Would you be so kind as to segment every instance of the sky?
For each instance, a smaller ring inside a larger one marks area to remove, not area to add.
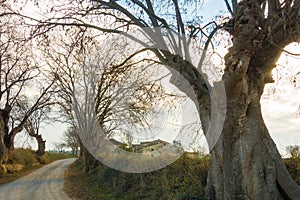
[[[265,89],[265,94],[261,101],[262,107],[262,113],[266,124],[271,134],[271,135],[280,151],[283,152],[288,145],[300,145],[300,116],[298,112],[300,111],[300,68],[300,57],[296,57],[287,55],[283,53],[281,57],[277,63],[277,68],[273,70],[273,78],[276,82],[272,84],[268,84]],[[299,55],[300,45],[298,44],[292,44],[288,46],[285,49],[293,53],[298,53]],[[298,73],[297,77],[295,75]]]
[[[300,74],[296,80],[295,84],[293,81],[293,75],[300,71],[300,59],[283,54],[278,63],[278,67],[274,70],[273,75],[276,82],[273,84],[268,84],[265,89],[265,93],[261,101],[263,116],[272,137],[281,153],[284,155],[286,154],[285,150],[287,145],[300,145],[300,117],[296,115],[298,109],[300,104]],[[55,123],[44,125],[41,132],[46,141],[46,149],[50,150],[54,148],[53,143],[61,141],[62,135],[68,126],[58,122]],[[206,22],[212,19],[217,15],[221,13],[225,10],[225,5],[223,0],[207,0],[203,8],[199,11],[199,15],[203,15]],[[173,130],[167,127],[166,130],[161,132],[161,139],[167,139]],[[286,49],[294,53],[299,53],[300,46],[293,44]],[[18,136],[16,143],[21,147],[24,143],[24,136],[20,135]],[[203,145],[206,146],[204,137],[199,138],[199,145]],[[32,148],[36,148],[35,142],[31,142]],[[222,49],[221,54],[226,53],[226,50]],[[177,115],[181,115],[184,113],[180,111]],[[175,119],[171,117],[167,120]],[[25,148],[27,144],[25,143]]]

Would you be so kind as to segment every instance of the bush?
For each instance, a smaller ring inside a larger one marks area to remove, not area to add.
[[[59,153],[53,152],[45,152],[45,153],[42,157],[41,155],[41,160],[42,160],[41,164],[47,164],[56,160],[71,158],[75,157],[72,155]]]
[[[299,159],[300,157],[300,146],[298,145],[291,145],[286,148],[292,159]]]
[[[20,148],[13,150],[9,152],[7,164],[20,164],[25,166],[25,168],[31,168],[33,165],[38,164],[39,164],[39,159],[38,157],[33,150],[29,149],[25,149]]]
[[[285,163],[288,170],[294,180],[300,185],[300,146],[298,145],[291,146],[293,145],[287,147],[287,151],[289,152],[291,157],[287,159],[284,159],[284,163]]]
[[[127,200],[143,199],[164,200],[174,199],[179,200],[196,200],[205,199],[204,189],[205,189],[206,182],[209,164],[209,158],[208,156],[200,158],[190,158],[185,155],[166,168],[153,172],[142,174],[133,174],[121,172],[107,167],[103,165],[99,165],[93,172],[87,175],[88,179],[88,186],[100,194],[110,196],[110,199]]]
[[[43,156],[38,156],[34,150],[28,149],[18,148],[11,151],[9,151],[7,164],[20,164],[25,166],[25,168],[30,168],[36,165],[43,164],[47,164],[53,161],[61,159],[70,158],[73,156],[63,154],[46,152]]]

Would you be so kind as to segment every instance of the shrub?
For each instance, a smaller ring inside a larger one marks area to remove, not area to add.
[[[29,149],[27,149],[17,148],[17,149],[10,151],[9,154],[7,163],[10,164],[20,164],[25,166],[25,168],[29,168],[33,166],[35,164],[39,163],[39,161],[38,157],[33,150]]]
[[[287,151],[289,152],[291,157],[286,159],[284,159],[284,163],[285,163],[288,170],[291,175],[296,182],[300,185],[300,146],[298,145],[292,145],[287,147]]]
[[[209,162],[209,157],[207,156],[200,158],[190,158],[185,155],[166,168],[153,172],[142,174],[131,174],[122,172],[100,165],[92,172],[94,173],[87,174],[89,181],[89,186],[96,188],[100,190],[92,189],[95,191],[110,196],[110,199],[117,199],[119,200],[124,199],[129,200],[142,199],[165,200],[174,199],[179,200],[192,199],[196,200],[205,199],[204,191],[207,177]]]

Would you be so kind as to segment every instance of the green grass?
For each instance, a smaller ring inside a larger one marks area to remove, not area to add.
[[[37,164],[47,164],[51,162],[56,160],[70,158],[74,157],[75,156],[60,153],[48,152],[44,152],[46,153],[42,156],[38,156],[35,152],[34,150],[28,149],[18,148],[14,150],[9,152],[9,156],[8,159],[7,164],[20,164],[24,165],[29,168]]]
[[[19,148],[9,152],[8,157],[7,165],[8,164],[20,164],[25,166],[25,168],[29,169],[33,166],[39,164],[39,160],[40,160],[38,156],[37,156],[33,150],[27,149],[23,149]]]
[[[297,182],[299,186],[300,184],[300,157],[290,157],[292,158],[284,159],[284,162],[289,172],[294,180],[296,180],[296,182]]]
[[[102,165],[100,165],[90,173],[84,176],[82,185],[86,188],[89,188],[95,196],[95,199],[120,200],[133,200],[140,199],[167,200],[171,199],[182,200],[188,199],[193,200],[198,200],[205,199],[204,191],[207,177],[209,163],[209,159],[208,157],[193,159],[183,156],[171,165],[163,169],[153,172],[142,174],[134,174],[121,172]],[[82,163],[78,162],[76,165],[77,171],[82,172]],[[77,199],[85,199],[83,195]]]
[[[45,153],[42,157],[42,158],[46,164],[54,161],[57,160],[70,158],[74,158],[74,156],[72,155],[59,153],[49,152],[45,152]]]
[[[121,172],[102,165],[100,165],[89,174],[84,174],[83,171],[84,167],[83,163],[78,161],[71,166],[68,170],[68,173],[73,173],[73,176],[66,176],[65,178],[69,189],[66,193],[74,195],[74,199],[99,200],[134,200],[138,199],[157,200],[198,200],[205,199],[205,188],[209,166],[209,157],[193,159],[184,156],[169,166],[163,169],[154,172],[142,174],[133,174]],[[295,158],[283,159],[292,177],[300,184],[300,157]],[[85,188],[83,192],[79,192],[75,195],[73,191],[77,191],[82,190],[79,188]],[[76,184],[77,189],[74,189],[74,184]]]

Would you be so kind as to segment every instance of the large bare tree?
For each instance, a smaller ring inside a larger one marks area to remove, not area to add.
[[[34,111],[49,104],[50,98],[49,91],[53,84],[53,81],[46,85],[40,82],[39,82],[43,76],[42,67],[36,62],[33,50],[33,42],[29,35],[30,29],[24,25],[24,21],[17,17],[11,17],[4,15],[2,15],[5,10],[2,6],[1,9],[0,48],[0,114],[0,163],[4,162],[7,155],[7,151],[14,149],[14,137],[23,130],[25,124]],[[24,112],[18,112],[19,106],[24,96],[28,99],[28,106]]]
[[[99,124],[105,131],[106,136],[109,137],[114,133],[120,134],[124,128],[131,129],[137,124],[141,127],[149,126],[147,116],[149,113],[158,114],[152,110],[156,101],[159,101],[167,97],[159,83],[160,79],[159,75],[155,78],[151,77],[150,71],[146,72],[145,60],[135,59],[132,57],[128,57],[128,53],[124,51],[125,46],[122,38],[105,35],[99,35],[80,27],[74,28],[69,27],[61,29],[57,28],[61,31],[54,34],[49,33],[46,39],[52,44],[51,48],[47,46],[43,49],[44,57],[52,72],[53,76],[57,78],[56,86],[59,90],[57,96],[61,109],[71,125],[78,128],[78,119],[74,119],[74,101],[78,102],[82,106],[76,114],[92,115],[95,113]],[[86,171],[89,171],[98,164],[97,160],[93,158],[83,145],[81,145],[81,154],[86,166]],[[97,138],[91,131],[81,129],[75,132],[79,132],[81,141],[84,137]],[[93,106],[86,106],[87,102],[94,102]],[[88,119],[79,122],[88,123]],[[83,95],[82,98],[77,96],[78,93]],[[80,124],[85,128],[87,125]],[[60,33],[65,36],[61,37]]]
[[[72,155],[76,155],[77,157],[79,150],[79,148],[80,144],[78,138],[79,137],[77,133],[76,132],[76,128],[74,127],[69,127],[64,133],[63,137],[63,141],[65,142],[67,147],[71,148],[72,154]]]
[[[46,140],[43,139],[43,135],[41,133],[41,127],[45,122],[50,120],[49,115],[51,111],[51,106],[56,103],[53,102],[35,109],[31,115],[30,115],[26,121],[23,126],[25,130],[28,135],[36,140],[38,148],[36,152],[38,156],[42,156],[45,152],[46,146]],[[28,101],[24,101],[19,103],[19,112],[22,113],[26,112],[28,109]]]

